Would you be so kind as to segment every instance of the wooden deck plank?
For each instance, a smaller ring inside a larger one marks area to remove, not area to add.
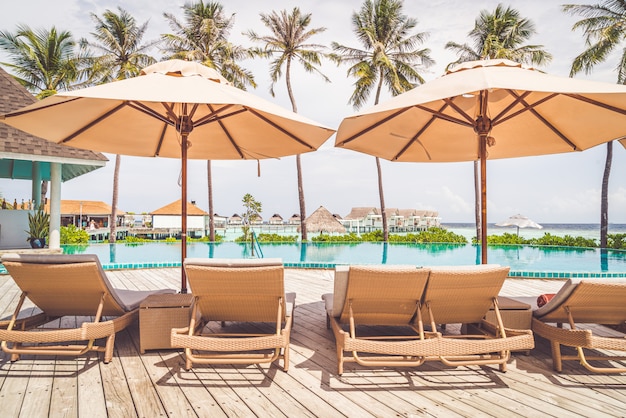
[[[535,416],[538,412],[545,416],[626,416],[626,374],[604,375],[591,374],[575,362],[564,362],[564,372],[558,375],[552,371],[549,345],[540,339],[529,357],[516,353],[505,374],[489,367],[448,368],[437,363],[428,363],[415,369],[395,368],[371,369],[349,363],[342,377],[336,374],[335,347],[332,332],[326,329],[321,294],[333,291],[333,272],[328,270],[286,269],[285,288],[298,294],[292,338],[290,371],[286,374],[278,366],[199,366],[190,371],[183,370],[183,353],[176,350],[156,350],[139,355],[137,325],[118,333],[113,361],[105,366],[95,354],[79,358],[25,357],[12,365],[5,354],[0,354],[0,401],[3,416],[45,416],[65,413],[69,416],[112,417],[156,416],[356,416]],[[107,271],[115,286],[136,289],[179,288],[180,269]],[[563,280],[523,279],[508,279],[500,294],[512,296],[536,296],[542,293],[553,293],[562,286]],[[7,276],[0,276],[0,312],[11,312],[17,301],[18,289]]]

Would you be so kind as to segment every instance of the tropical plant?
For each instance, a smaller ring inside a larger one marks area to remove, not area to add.
[[[468,34],[472,44],[461,44],[454,42],[447,42],[445,48],[456,52],[458,59],[447,66],[447,68],[462,62],[478,60],[504,58],[523,63],[541,65],[547,63],[552,59],[552,55],[543,49],[543,45],[524,45],[536,32],[535,26],[531,20],[522,17],[518,11],[510,7],[506,8],[500,3],[493,12],[482,10],[479,16],[475,21],[475,26]],[[474,161],[474,168],[476,237],[481,237],[480,179],[479,174],[479,161]]]
[[[413,88],[416,84],[425,82],[417,68],[427,68],[434,63],[430,56],[430,50],[416,48],[426,40],[428,33],[411,33],[418,23],[416,19],[410,18],[402,13],[403,4],[401,0],[365,0],[359,12],[352,15],[353,32],[364,49],[345,46],[333,41],[332,47],[335,52],[331,56],[338,64],[345,63],[349,64],[348,75],[356,79],[354,91],[349,101],[357,110],[363,106],[371,94],[375,90],[375,105],[379,102],[383,84],[387,86],[392,95],[398,95]],[[388,241],[389,236],[387,219],[384,200],[382,174],[380,159],[376,157],[380,203],[383,226],[383,240]]]
[[[59,31],[53,26],[49,30],[43,29],[34,31],[25,25],[18,25],[15,33],[0,31],[0,48],[8,54],[12,63],[1,63],[10,69],[17,81],[40,99],[56,94],[58,91],[70,89],[72,85],[79,77],[79,56],[75,55],[76,43],[73,39],[71,33],[67,31]]]
[[[138,26],[134,17],[118,6],[119,15],[110,10],[106,10],[101,17],[92,12],[91,16],[96,26],[95,32],[91,33],[96,42],[90,42],[84,38],[80,40],[82,50],[96,50],[96,55],[89,58],[91,70],[89,80],[98,84],[130,78],[139,75],[141,69],[157,61],[146,53],[156,42],[141,43],[147,28],[148,22]],[[122,157],[118,154],[115,159],[115,163],[113,183],[112,207],[109,240],[112,244],[116,241],[117,212],[119,189],[119,173]]]
[[[243,241],[250,241],[250,224],[254,222],[259,216],[262,210],[262,203],[255,200],[255,198],[250,194],[248,193],[243,196],[242,202],[245,209],[242,215],[242,223]]]
[[[311,22],[311,14],[303,14],[297,6],[289,14],[286,9],[278,13],[274,11],[269,14],[260,14],[262,23],[271,31],[271,35],[261,36],[250,30],[247,34],[252,41],[264,43],[264,50],[256,50],[257,55],[272,57],[273,59],[270,65],[270,74],[272,82],[270,88],[270,93],[275,96],[274,88],[275,84],[282,75],[283,67],[285,68],[285,79],[288,95],[292,105],[292,110],[297,113],[297,107],[291,81],[291,71],[294,61],[301,64],[306,72],[319,74],[326,82],[331,81],[317,68],[321,63],[320,59],[324,54],[322,45],[308,43],[310,38],[325,31],[324,27],[308,29]],[[306,214],[302,175],[301,157],[298,153],[296,159],[298,194],[299,198],[301,241],[307,241]]]
[[[570,76],[574,76],[580,72],[591,73],[595,66],[607,60],[615,49],[621,48],[621,52],[617,61],[616,69],[618,73],[617,84],[626,84],[626,2],[622,0],[604,0],[600,3],[589,5],[582,5],[568,4],[562,6],[564,12],[585,17],[573,25],[572,30],[583,29],[586,49],[574,59],[571,67]],[[608,187],[612,162],[613,144],[611,140],[607,144],[607,151],[601,189],[600,232],[600,248],[607,248],[608,244]]]
[[[175,33],[162,35],[162,50],[166,59],[180,59],[198,62],[208,67],[215,69],[236,87],[244,89],[248,86],[256,87],[253,73],[239,65],[240,61],[250,56],[249,51],[244,47],[232,44],[228,39],[234,23],[235,14],[226,16],[223,5],[218,2],[209,2],[205,3],[201,0],[195,2],[187,3],[183,6],[184,20],[180,21],[172,14],[164,12],[164,16]]]
[[[28,230],[26,231],[28,235],[27,241],[31,242],[31,245],[41,247],[45,246],[45,240],[49,237],[50,215],[44,211],[43,204],[37,210],[32,213],[28,212]],[[41,240],[40,244],[34,244],[32,243],[37,240]]]
[[[60,244],[87,244],[89,240],[89,234],[84,230],[77,227],[73,224],[69,224],[68,226],[64,226],[60,228]]]

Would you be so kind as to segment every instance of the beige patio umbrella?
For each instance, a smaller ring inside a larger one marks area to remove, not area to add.
[[[310,232],[333,233],[345,233],[346,231],[345,226],[335,218],[332,213],[322,206],[321,206],[311,214],[306,220],[307,230]],[[301,229],[298,226],[298,231]]]
[[[344,119],[338,130],[335,145],[394,161],[407,162],[440,162],[481,161],[481,246],[482,262],[487,263],[487,211],[486,160],[504,158],[580,151],[626,135],[626,86],[549,75],[508,60],[486,60],[464,63],[454,68],[445,75],[371,108]]]
[[[138,156],[181,158],[182,194],[182,261],[186,256],[186,245],[187,159],[214,160],[260,159],[280,157],[314,151],[335,132],[328,128],[252,94],[226,84],[224,79],[215,71],[204,66],[179,60],[170,60],[144,68],[141,76],[84,89],[61,93],[14,112],[0,116],[2,122],[45,139],[79,148],[111,153]],[[186,293],[186,278],[182,268],[181,291]]]

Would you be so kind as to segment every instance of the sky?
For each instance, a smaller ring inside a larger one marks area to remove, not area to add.
[[[601,145],[583,152],[487,161],[488,222],[495,223],[519,212],[540,223],[599,223],[601,187],[607,146]],[[474,192],[473,163],[397,163],[381,160],[386,208],[436,210],[444,223],[474,222]],[[379,199],[375,158],[350,150],[334,148],[334,134],[319,150],[301,156],[307,215],[321,206],[343,217],[354,207],[379,207]],[[124,2],[104,0],[26,0],[4,4],[0,16],[0,30],[14,32],[20,23],[35,29],[55,27],[72,32],[75,38],[89,38],[94,26],[90,16],[122,6],[141,23],[148,21],[147,41],[158,39],[162,33],[172,33],[163,15],[164,11],[183,19],[182,7],[185,1],[159,0]],[[256,161],[213,161],[212,166],[214,208],[217,215],[228,216],[243,211],[242,197],[249,192],[262,206],[262,216],[266,219],[277,213],[286,218],[299,212],[295,157],[260,161],[260,178]],[[299,7],[301,11],[312,15],[311,28],[326,27],[325,31],[310,40],[327,47],[333,42],[360,48],[352,32],[351,17],[362,5],[361,0],[276,0],[269,2],[230,0],[221,2],[227,14],[236,14],[230,41],[245,46],[254,46],[243,33],[251,29],[260,34],[268,33],[258,14]],[[447,64],[456,60],[456,54],[443,48],[448,41],[464,43],[481,10],[493,11],[500,2],[489,0],[404,1],[404,14],[419,20],[415,31],[430,34],[422,47],[429,48],[436,64],[421,73],[427,82],[443,75]],[[122,156],[118,208],[127,212],[151,212],[180,198],[180,160]],[[295,68],[292,82],[299,113],[336,130],[344,118],[356,112],[348,102],[353,89],[354,79],[348,78],[345,67],[324,60],[321,70],[332,82]],[[512,4],[525,17],[533,21],[538,32],[528,42],[542,46],[553,55],[553,62],[539,69],[555,75],[568,76],[571,62],[585,48],[582,33],[570,30],[579,17],[566,15],[560,10],[561,0],[526,0]],[[61,192],[62,199],[111,201],[115,155],[105,154],[111,160],[105,167],[64,183]],[[609,192],[609,223],[626,223],[626,149],[615,142]],[[275,98],[270,95],[269,59],[243,60],[242,65],[254,74],[258,87],[248,91],[291,109],[283,78],[275,86]],[[206,161],[190,161],[188,197],[204,210],[208,210]],[[617,80],[617,54],[588,74],[576,77],[612,83]],[[5,198],[30,198],[30,182],[0,179],[0,190]],[[161,53],[156,49],[152,54],[160,60]],[[9,61],[0,51],[0,62]],[[374,105],[372,97],[364,109]]]

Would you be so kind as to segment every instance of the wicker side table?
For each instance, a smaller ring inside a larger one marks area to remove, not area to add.
[[[192,294],[156,294],[147,297],[140,305],[139,316],[140,338],[140,351],[143,355],[147,349],[171,349],[170,339],[171,329],[185,327],[189,325],[190,315],[190,308],[193,298]]]
[[[531,305],[508,297],[498,296],[498,304],[503,323],[506,328],[515,329],[531,329],[532,315]],[[496,319],[494,310],[490,309],[486,316],[486,320],[492,323],[496,323]]]

